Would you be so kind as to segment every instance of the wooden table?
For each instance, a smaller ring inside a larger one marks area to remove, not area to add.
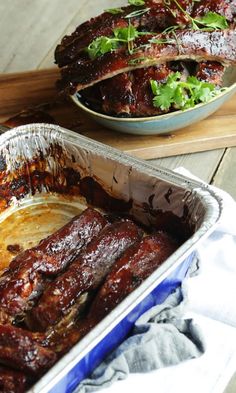
[[[61,0],[6,0],[0,2],[0,46],[1,50],[0,63],[0,72],[6,73],[48,68],[53,67],[53,53],[56,45],[62,36],[73,31],[77,25],[91,16],[99,13],[104,9],[119,6],[127,2],[124,0],[113,0],[111,5],[111,0],[71,0],[67,1]],[[164,166],[171,169],[181,166],[185,167],[198,177],[227,191],[236,199],[236,148],[233,147],[171,157],[151,160],[153,164]],[[236,392],[236,387],[231,385],[232,390],[227,390],[227,393]]]

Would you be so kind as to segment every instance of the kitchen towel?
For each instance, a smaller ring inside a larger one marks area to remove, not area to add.
[[[94,371],[89,379],[82,381],[76,391],[76,393],[86,393],[95,392],[102,388],[108,387],[115,381],[124,379],[131,373],[142,373],[177,364],[185,360],[195,358],[201,355],[204,351],[204,343],[203,338],[199,329],[194,323],[192,319],[184,319],[183,315],[186,304],[186,296],[183,300],[181,288],[177,288],[175,292],[168,297],[164,303],[153,307],[142,315],[136,322],[133,330],[131,336],[127,339],[102,362]]]

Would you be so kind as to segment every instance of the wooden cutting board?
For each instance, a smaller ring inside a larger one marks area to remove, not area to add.
[[[0,76],[0,123],[13,116],[24,109],[36,106],[53,117],[55,123],[75,131],[86,136],[124,151],[129,154],[145,159],[151,159],[209,150],[234,146],[236,145],[236,95],[214,114],[202,121],[191,126],[167,135],[151,136],[138,136],[125,134],[106,129],[89,118],[75,106],[72,102],[63,100],[58,97],[55,87],[55,82],[58,78],[58,68],[53,69],[33,71],[29,72],[10,74],[4,74]]]

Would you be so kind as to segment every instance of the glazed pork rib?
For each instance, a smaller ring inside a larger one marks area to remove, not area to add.
[[[9,325],[0,325],[0,363],[33,376],[40,375],[54,364],[57,359],[56,355],[53,351],[38,344],[34,338],[34,334],[21,328]]]
[[[199,80],[210,83],[213,83],[215,86],[220,87],[223,85],[223,78],[225,70],[225,66],[217,62],[200,62],[197,67],[196,76]]]
[[[194,62],[190,63],[189,70],[183,62],[173,62],[139,69],[119,74],[109,79],[107,79],[91,87],[80,92],[82,99],[89,105],[95,107],[101,112],[111,115],[126,117],[131,116],[148,116],[159,115],[167,112],[153,105],[153,96],[150,81],[154,80],[161,84],[165,83],[169,75],[177,71],[181,73],[181,79],[184,80],[189,76],[191,71],[191,75],[195,75],[199,80],[213,84],[218,87],[222,87],[225,68],[222,64],[215,62],[202,62],[195,64]]]
[[[77,216],[55,233],[42,240],[39,245],[20,254],[11,262],[9,268],[1,278],[0,285],[0,319],[1,323],[7,323],[12,322],[15,318],[24,316],[25,312],[31,308],[36,300],[41,294],[49,279],[61,272],[80,254],[82,247],[86,246],[101,230],[108,222],[100,213],[93,209],[87,208],[81,215]]]
[[[74,259],[78,256],[82,248],[91,241],[93,237],[97,235],[100,231],[107,223],[106,218],[96,210],[92,208],[88,208],[80,214],[76,216],[61,228],[51,235],[40,241],[39,245],[29,250],[27,250],[22,254],[13,259],[9,266],[9,271],[18,270],[22,263],[28,258],[29,254],[31,259],[35,258],[41,263],[40,271],[48,275],[55,275],[59,273]]]
[[[164,83],[169,75],[173,72],[167,64],[162,64],[155,67],[151,67],[139,69],[130,72],[119,74],[112,78],[105,80],[95,86],[100,88],[101,106],[102,111],[110,114],[132,116],[132,115],[139,116],[146,115],[144,116],[149,116],[163,113],[160,108],[155,108],[152,103],[153,95],[151,91],[150,82],[151,79],[157,80],[160,83]],[[86,95],[86,91],[83,91],[81,95]]]
[[[225,64],[236,64],[236,31],[233,29],[208,31],[198,30],[180,30],[175,32],[175,37],[171,34],[146,35],[135,40],[133,53],[129,53],[125,47],[116,51],[107,53],[93,60],[79,59],[70,65],[62,68],[62,80],[59,84],[59,88],[64,89],[65,92],[72,94],[98,82],[115,76],[121,73],[130,71],[136,69],[164,63],[170,61],[182,60],[207,61],[216,61]]]
[[[58,336],[52,337],[51,344],[53,350],[61,355],[66,352],[78,341],[86,334],[124,299],[129,294],[136,288],[162,263],[177,249],[177,242],[170,237],[167,233],[161,232],[157,232],[156,234],[147,236],[127,249],[121,257],[116,261],[94,299],[85,318],[78,321],[66,334]]]
[[[105,36],[112,36],[114,29],[128,27],[130,21],[134,27],[142,31],[143,30],[151,32],[160,32],[169,26],[179,24],[183,26],[187,25],[189,21],[185,14],[181,12],[174,2],[172,5],[172,13],[163,1],[156,2],[147,0],[145,5],[140,7],[134,6],[121,7],[122,12],[115,14],[105,12],[98,16],[82,24],[69,36],[64,37],[61,43],[56,47],[55,54],[55,62],[61,67],[72,62],[78,57],[79,53],[85,49],[92,41],[98,37]],[[193,7],[191,1],[187,1],[179,0],[182,7],[189,12],[191,12]],[[129,18],[127,17],[133,14],[133,17]]]
[[[158,232],[154,235],[150,235],[145,237],[138,243],[129,248],[119,259],[114,265],[111,271],[108,275],[103,285],[96,296],[90,308],[89,313],[87,318],[91,320],[93,319],[97,322],[103,318],[148,277],[177,249],[177,242],[170,237],[167,233],[162,232]]]
[[[236,1],[234,0],[201,0],[200,2],[196,2],[194,5],[192,12],[192,17],[197,18],[202,16],[208,13],[209,12],[214,12],[223,16],[230,22],[233,22],[236,14]]]
[[[50,325],[54,325],[69,312],[71,307],[84,292],[96,290],[110,270],[116,259],[130,246],[141,238],[142,234],[141,229],[130,220],[122,220],[106,226],[103,230],[86,248],[80,257],[73,262],[69,267],[66,272],[59,276],[47,289],[42,296],[37,306],[33,308],[29,318],[30,324],[37,329],[46,330]]]

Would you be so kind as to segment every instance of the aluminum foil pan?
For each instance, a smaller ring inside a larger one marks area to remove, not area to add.
[[[4,260],[5,266],[21,250],[34,246],[42,238],[54,231],[87,206],[91,205],[102,211],[116,213],[128,213],[143,224],[172,233],[182,241],[182,245],[146,280],[105,318],[28,391],[36,393],[51,392],[71,392],[76,386],[104,357],[107,353],[121,342],[131,329],[134,322],[142,313],[155,304],[160,303],[181,282],[191,262],[198,244],[213,231],[221,215],[222,207],[221,199],[205,185],[165,169],[155,167],[147,162],[128,156],[119,151],[57,126],[45,124],[33,124],[13,129],[0,136],[0,262]]]

